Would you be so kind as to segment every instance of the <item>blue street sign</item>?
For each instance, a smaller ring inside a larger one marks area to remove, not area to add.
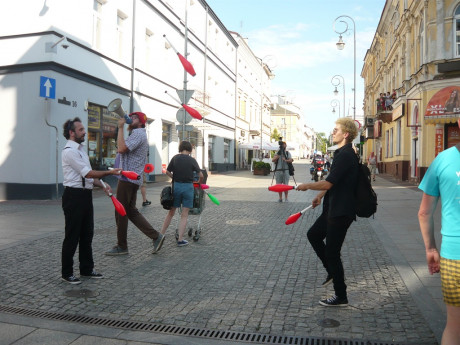
[[[40,97],[44,97],[52,99],[56,99],[56,79],[40,76]]]

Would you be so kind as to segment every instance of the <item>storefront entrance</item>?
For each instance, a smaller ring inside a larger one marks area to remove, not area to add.
[[[118,116],[108,111],[106,107],[93,104],[88,104],[88,133],[87,137],[88,149],[88,153],[91,165],[94,170],[104,170],[108,167],[113,167],[117,150],[116,145],[116,141]]]

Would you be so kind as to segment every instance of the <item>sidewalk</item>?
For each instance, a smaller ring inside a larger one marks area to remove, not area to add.
[[[107,257],[102,253],[116,243],[112,202],[100,192],[94,192],[95,232],[93,247],[96,269],[105,275],[103,280],[86,280],[80,285],[72,286],[60,281],[60,251],[64,221],[59,201],[13,201],[0,203],[0,344],[211,344],[284,343],[311,344],[314,339],[369,341],[365,344],[438,344],[445,324],[445,310],[442,300],[439,275],[429,276],[426,266],[423,242],[418,228],[417,213],[422,193],[413,186],[379,176],[375,184],[379,205],[375,219],[360,219],[351,225],[342,252],[349,294],[350,307],[337,309],[320,307],[318,300],[332,294],[332,287],[320,288],[325,273],[306,238],[306,231],[320,213],[319,208],[309,211],[295,224],[288,227],[283,224],[288,216],[302,209],[313,199],[315,192],[289,192],[289,203],[277,203],[277,195],[268,191],[272,176],[255,176],[246,171],[209,175],[210,192],[221,201],[219,207],[207,200],[202,215],[202,237],[185,248],[175,247],[174,234],[177,214],[170,227],[164,246],[158,254],[151,255],[151,242],[130,224],[128,238],[130,255],[118,257]],[[152,206],[142,207],[139,192],[138,207],[155,228],[159,229],[166,214],[159,204],[159,194],[165,183],[148,184],[147,194]],[[297,184],[308,180],[306,164],[295,164]],[[199,216],[189,216],[189,226],[196,227]]]

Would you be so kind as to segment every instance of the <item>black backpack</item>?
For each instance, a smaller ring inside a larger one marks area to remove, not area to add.
[[[164,187],[160,195],[160,202],[164,209],[169,210],[173,207],[174,198],[173,194],[173,190],[171,186],[166,186],[168,187]]]
[[[371,185],[371,179],[370,172],[369,168],[361,163],[359,163],[358,178],[355,195],[356,215],[359,217],[369,218],[370,216],[374,215],[377,209],[377,196]]]

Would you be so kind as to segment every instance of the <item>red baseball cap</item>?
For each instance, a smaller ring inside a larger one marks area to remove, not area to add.
[[[140,122],[145,125],[147,121],[147,118],[146,114],[145,114],[141,112],[132,112],[134,113],[129,114],[129,116],[133,115],[137,115],[138,117]]]

